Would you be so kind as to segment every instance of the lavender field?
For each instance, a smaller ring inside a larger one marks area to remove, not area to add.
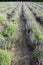
[[[0,65],[43,65],[43,2],[0,2]]]

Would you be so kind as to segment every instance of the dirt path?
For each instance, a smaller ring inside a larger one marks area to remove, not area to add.
[[[13,61],[11,65],[29,65],[29,52],[28,47],[26,43],[26,36],[25,38],[26,35],[25,28],[26,30],[25,25],[26,27],[26,22],[22,9],[21,11],[20,22],[19,21],[20,25],[20,34],[19,39],[17,45],[14,49],[14,57]]]

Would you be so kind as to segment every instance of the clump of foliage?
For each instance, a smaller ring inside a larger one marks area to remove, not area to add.
[[[39,22],[43,24],[43,13],[42,13],[38,11],[37,13],[36,11],[36,16],[39,21],[40,21],[42,22]]]
[[[12,15],[13,12],[14,14],[14,10],[12,9],[10,9],[9,12],[8,12],[6,17],[7,17],[8,20]]]
[[[31,65],[36,65],[34,64],[39,65],[39,61],[40,53],[35,50],[34,51],[30,64]]]
[[[11,65],[11,59],[12,55],[11,52],[8,51],[8,52],[5,50],[0,49],[0,65]]]
[[[43,57],[43,50],[37,50],[35,51],[41,54],[39,55]]]
[[[6,24],[5,23],[6,18],[2,16],[0,16],[0,25]]]
[[[7,44],[7,46],[5,47],[11,48],[11,47],[15,42],[18,38],[18,26],[16,22],[9,22],[9,23],[6,27],[6,29],[5,27],[1,33],[5,39]]]
[[[0,48],[6,49],[5,48],[5,44],[6,42],[4,37],[0,34]]]

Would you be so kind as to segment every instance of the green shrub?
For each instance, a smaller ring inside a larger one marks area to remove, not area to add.
[[[2,31],[2,34],[5,39],[7,44],[7,48],[10,48],[15,41],[16,43],[16,41],[18,38],[18,33],[19,35],[18,31],[18,27],[16,22],[10,22],[6,28]]]
[[[6,18],[2,16],[0,16],[0,25],[6,24],[5,23]]]
[[[6,42],[4,37],[0,34],[0,48],[4,48],[3,49],[5,48],[5,44]]]
[[[38,50],[36,51],[40,53],[40,57],[41,55],[43,58],[43,50]]]
[[[18,29],[17,31],[18,27],[17,25],[12,23],[11,21],[6,28],[2,31],[2,35],[5,37],[7,37],[11,36],[12,37],[13,35],[16,40],[18,36]]]
[[[8,52],[5,50],[0,49],[0,65],[11,65],[11,59],[12,55],[11,52]]]

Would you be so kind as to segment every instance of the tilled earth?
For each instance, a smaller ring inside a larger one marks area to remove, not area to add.
[[[12,65],[29,65],[29,54],[28,47],[26,43],[25,34],[25,24],[22,19],[20,22],[20,35],[19,40],[16,47],[14,49],[14,57],[12,63]]]

